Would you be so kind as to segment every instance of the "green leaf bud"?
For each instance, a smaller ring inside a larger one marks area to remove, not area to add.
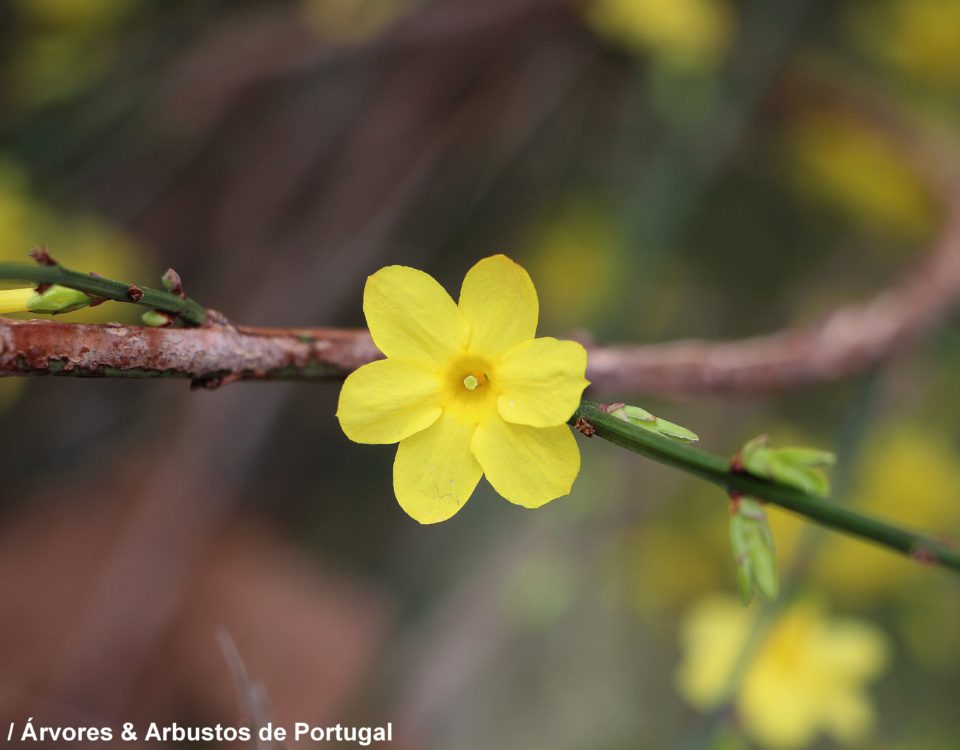
[[[686,428],[658,417],[655,420],[655,430],[663,435],[683,442],[692,443],[698,442],[699,438],[697,434]]]
[[[742,601],[747,605],[752,599],[754,590],[759,591],[762,596],[772,601],[777,597],[779,588],[773,536],[761,503],[751,498],[743,497],[736,501],[730,521],[730,538]]]
[[[30,312],[42,314],[56,314],[67,313],[87,307],[93,301],[91,297],[82,292],[59,285],[53,285],[43,291],[34,293],[27,303],[27,307]]]
[[[699,437],[688,429],[669,421],[655,416],[647,410],[637,406],[622,404],[608,410],[609,413],[635,426],[684,442],[699,442]]]
[[[165,327],[171,325],[172,319],[170,316],[162,312],[155,310],[147,310],[142,314],[141,319],[144,325],[152,327]]]

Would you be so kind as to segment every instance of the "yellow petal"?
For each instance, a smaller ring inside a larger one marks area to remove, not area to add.
[[[28,312],[27,302],[36,294],[36,289],[32,288],[25,288],[6,290],[0,290],[0,314],[23,312]]]
[[[535,289],[528,273],[519,265],[502,254],[482,259],[468,271],[461,288],[459,308],[472,326],[469,348],[474,352],[493,358],[497,358],[516,344],[535,336],[539,310],[539,305]]]
[[[453,354],[463,350],[469,336],[469,324],[449,295],[436,280],[424,272],[404,266],[389,266],[378,271],[368,278],[364,291],[363,309],[374,343],[386,356],[410,359],[423,359],[439,363],[448,360]]]
[[[886,638],[880,629],[868,622],[850,618],[835,620],[829,629],[823,632],[818,642],[818,647],[824,658],[830,662],[832,669],[842,674],[849,680],[870,678],[882,672],[888,663],[889,649]]]
[[[396,443],[426,428],[436,421],[442,411],[439,403],[440,375],[427,364],[416,360],[387,359],[373,362],[363,366],[348,376],[341,389],[337,412],[341,427],[349,439],[361,443]]]
[[[498,416],[493,416],[478,426],[472,441],[471,448],[488,480],[495,490],[510,502],[530,508],[539,507],[551,500],[569,493],[580,467],[579,449],[569,428],[565,425],[541,428],[507,423]]]
[[[470,451],[471,438],[477,426],[445,413],[431,427],[400,442],[394,465],[394,487],[396,496],[401,506],[409,515],[422,524],[436,523],[450,518],[463,506],[473,492],[482,474],[480,466]]]
[[[840,742],[847,745],[860,744],[868,736],[875,723],[875,715],[872,705],[864,691],[849,688],[844,690],[837,690],[823,706],[824,715],[823,720],[826,729]]]
[[[679,692],[693,705],[702,710],[712,708],[724,698],[729,676],[734,668],[750,628],[750,615],[740,602],[725,596],[709,595],[698,601],[684,617],[680,630],[683,658],[676,675]]]
[[[589,383],[584,377],[587,359],[586,351],[579,343],[546,337],[527,340],[511,348],[502,358],[497,369],[497,383],[501,393],[497,402],[500,415],[509,422],[537,427],[561,425],[571,416],[579,404],[584,389]]]

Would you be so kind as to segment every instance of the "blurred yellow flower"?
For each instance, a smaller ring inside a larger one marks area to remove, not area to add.
[[[683,658],[676,677],[680,693],[698,709],[708,709],[732,698],[746,732],[758,743],[768,748],[800,748],[813,742],[822,731],[845,745],[863,740],[874,726],[874,713],[864,685],[882,672],[888,661],[888,643],[881,631],[871,624],[859,620],[829,618],[819,604],[804,599],[791,604],[766,632],[759,633],[755,643],[750,642],[755,620],[754,610],[745,608],[734,598],[716,596],[703,599],[689,612],[681,627]],[[735,695],[726,695],[728,684],[744,649],[753,647]]]
[[[879,59],[909,74],[941,86],[956,86],[960,81],[960,0],[889,0],[885,1],[851,5],[851,26],[854,35],[862,47]]]
[[[578,446],[565,422],[576,409],[585,386],[586,351],[579,343],[535,337],[539,307],[535,289],[526,271],[503,254],[482,259],[465,276],[458,305],[434,279],[423,272],[403,266],[386,267],[369,277],[364,292],[364,311],[374,343],[387,358],[361,367],[347,378],[341,391],[337,415],[346,436],[359,443],[400,443],[394,465],[394,491],[402,508],[421,524],[444,521],[461,509],[484,474],[496,491],[509,501],[532,509],[569,492],[581,466]]]
[[[726,52],[732,35],[734,19],[729,5],[721,0],[614,0],[593,0],[585,6],[587,20],[601,34],[635,52],[649,52],[666,64],[680,68],[707,68],[715,66]]]
[[[539,290],[552,323],[561,328],[590,325],[610,309],[609,301],[625,291],[622,257],[624,242],[613,214],[597,201],[586,197],[577,196],[564,201],[561,210],[537,227],[530,243],[530,266],[538,279]],[[584,284],[584,278],[590,278],[591,284]]]
[[[8,53],[12,76],[11,97],[15,102],[30,105],[42,105],[77,93],[93,83],[110,68],[122,43],[118,28],[143,4],[142,0],[96,0],[88,3],[75,0],[19,0],[15,4],[20,15],[21,30]]]
[[[325,39],[341,42],[358,42],[371,39],[384,31],[397,21],[420,5],[420,0],[303,0],[302,10],[305,21]]]
[[[729,582],[728,571],[719,563],[726,562],[726,557],[718,559],[706,546],[710,542],[709,532],[718,537],[724,532],[710,523],[708,528],[692,527],[690,523],[660,523],[647,518],[644,523],[618,536],[610,564],[610,575],[625,578],[623,593],[638,615],[654,623],[664,612],[675,612],[693,599]],[[692,538],[704,542],[703,554],[688,554]],[[705,513],[702,518],[711,518]]]
[[[787,136],[792,180],[800,192],[817,201],[828,204],[856,222],[911,238],[924,236],[934,228],[936,221],[935,201],[892,142],[880,131],[865,122],[838,113],[816,112],[799,117],[788,129]]]
[[[20,11],[31,21],[36,24],[61,26],[75,29],[98,28],[112,26],[143,5],[142,0],[96,0],[92,2],[78,2],[74,0],[18,0],[17,5]]]

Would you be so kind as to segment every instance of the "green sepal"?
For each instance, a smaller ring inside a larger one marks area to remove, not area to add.
[[[53,285],[42,292],[37,292],[27,301],[27,307],[30,312],[41,314],[55,314],[68,313],[87,307],[93,301],[91,297],[82,292],[59,285]]]

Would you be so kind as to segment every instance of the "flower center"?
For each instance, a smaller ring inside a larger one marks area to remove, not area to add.
[[[496,411],[496,400],[499,392],[496,386],[495,369],[493,364],[485,358],[470,354],[456,358],[450,363],[447,371],[443,407],[467,422],[480,422],[491,413]]]
[[[485,373],[477,371],[479,372],[471,372],[463,378],[463,384],[466,389],[470,391],[476,390],[477,388],[486,384],[488,379]]]

